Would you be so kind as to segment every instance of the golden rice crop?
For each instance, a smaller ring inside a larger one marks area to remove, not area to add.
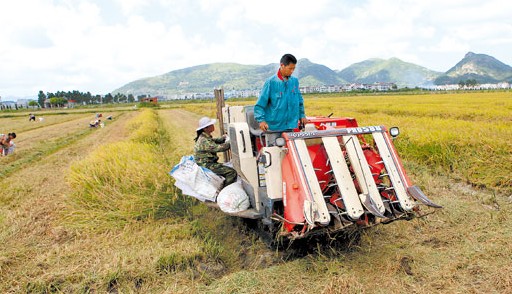
[[[139,115],[129,122],[128,127],[132,132],[129,140],[101,146],[82,161],[77,162],[72,165],[68,180],[75,192],[70,198],[70,203],[75,211],[70,217],[75,223],[79,223],[87,227],[102,224],[119,225],[130,221],[144,219],[150,217],[158,217],[169,211],[173,201],[169,196],[171,192],[171,183],[168,176],[162,171],[167,169],[163,155],[159,151],[157,144],[161,143],[162,137],[158,127],[158,116],[154,110],[145,109]]]
[[[80,213],[86,222],[102,222],[106,220],[115,220],[121,222],[146,218],[157,215],[170,204],[169,199],[166,195],[168,191],[169,181],[166,175],[162,173],[161,157],[157,156],[152,145],[145,143],[119,142],[102,147],[95,151],[87,158],[73,165],[68,179],[71,186],[75,191],[72,197],[76,211],[73,216],[76,219]]]
[[[137,142],[143,142],[155,144],[159,142],[160,138],[158,116],[155,110],[149,109],[144,109],[141,114],[128,123],[128,127],[131,131],[130,140]]]

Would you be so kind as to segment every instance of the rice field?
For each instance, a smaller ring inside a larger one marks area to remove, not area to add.
[[[111,108],[99,110],[115,117],[102,128],[92,129],[87,126],[96,111],[89,109],[45,113],[43,122],[28,122],[28,114],[0,114],[0,133],[17,132],[17,152],[0,160],[0,271],[0,292],[7,293],[287,293],[512,293],[512,273],[504,269],[512,268],[512,176],[512,93],[508,92],[484,93],[342,97],[322,95],[304,97],[308,116],[330,115],[355,117],[361,125],[399,126],[402,132],[395,144],[413,181],[434,201],[445,207],[423,218],[397,222],[365,230],[356,244],[327,244],[302,257],[270,250],[237,219],[206,207],[176,189],[168,173],[183,155],[191,154],[197,121],[202,115],[214,116],[215,106],[212,102],[163,104],[158,109]],[[253,104],[254,100],[227,101],[228,104]]]

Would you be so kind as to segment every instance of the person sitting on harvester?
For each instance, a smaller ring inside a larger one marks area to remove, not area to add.
[[[204,117],[199,120],[198,128],[196,129],[197,137],[194,139],[196,143],[194,147],[195,152],[194,157],[197,164],[210,170],[216,174],[225,178],[224,187],[236,182],[237,176],[237,172],[232,168],[224,165],[218,162],[219,157],[217,156],[217,152],[223,152],[229,150],[230,144],[226,137],[213,138],[211,134],[214,130],[215,119],[211,119],[207,117]]]

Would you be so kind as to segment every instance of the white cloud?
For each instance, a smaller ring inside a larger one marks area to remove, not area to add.
[[[151,2],[146,0],[115,0],[112,2],[115,2],[121,9],[124,15],[129,16],[133,14],[137,14],[138,11],[142,8],[146,6],[151,4]]]
[[[278,61],[282,53],[291,53],[337,70],[372,57],[385,58],[395,57],[436,70],[446,70],[460,60],[467,51],[489,54],[510,65],[512,61],[508,48],[512,45],[512,21],[508,14],[512,9],[511,2],[492,0],[483,2],[474,0],[438,0],[426,1],[406,0],[396,1],[372,0],[362,1],[310,0],[258,1],[206,0],[197,1],[173,0],[26,0],[0,3],[0,95],[37,95],[38,91],[78,90],[104,94],[135,79],[162,74],[176,69],[214,62],[235,62],[245,64],[266,64]]]

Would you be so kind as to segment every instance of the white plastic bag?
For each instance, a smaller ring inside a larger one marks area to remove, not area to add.
[[[250,202],[248,196],[244,190],[241,181],[238,181],[234,183],[229,185],[222,189],[218,195],[217,200],[219,207],[223,212],[230,213],[234,213],[246,210],[250,207]]]
[[[198,166],[192,155],[187,156],[183,156],[179,164],[178,164],[170,171],[170,175],[176,179],[175,186],[182,190],[182,193],[186,195],[192,196],[203,202],[207,200],[214,202],[218,192],[224,182],[224,178],[203,167]]]

